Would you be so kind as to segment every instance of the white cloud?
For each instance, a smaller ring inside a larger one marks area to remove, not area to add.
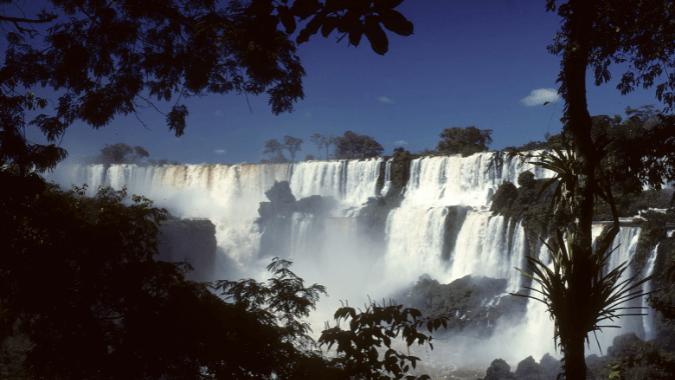
[[[382,96],[378,98],[379,101],[383,103],[391,104],[395,103],[395,101],[385,96]]]
[[[218,149],[214,151],[215,153],[221,155],[219,154],[224,154],[225,152],[225,150],[223,149]]]
[[[400,141],[393,142],[392,145],[396,145],[398,146],[405,145],[409,145],[409,143],[403,140],[398,140]]]
[[[539,89],[533,90],[529,96],[520,100],[525,106],[531,106],[542,105],[547,102],[555,103],[560,100],[560,96],[558,95],[557,90],[549,88],[547,89]]]

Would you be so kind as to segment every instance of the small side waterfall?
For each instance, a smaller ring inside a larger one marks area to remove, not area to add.
[[[382,189],[380,193],[381,196],[386,196],[390,189],[392,185],[391,180],[391,167],[393,162],[393,158],[390,159],[386,161],[385,172],[384,184]]]
[[[650,340],[654,338],[654,311],[650,309],[647,300],[647,296],[642,298],[642,312],[647,313],[643,317],[643,325],[645,334],[644,339],[646,340]],[[644,277],[651,276],[653,273],[658,252],[659,244],[657,244],[651,252],[646,264],[645,263]],[[643,284],[643,293],[647,294],[652,290],[651,281],[648,281]]]
[[[490,212],[470,212],[459,233],[454,251],[451,256],[452,265],[450,271],[450,276],[452,280],[463,277],[468,274],[496,278],[506,278],[508,282],[507,291],[512,292],[519,290],[520,274],[512,268],[517,267],[522,267],[525,250],[525,233],[519,222],[515,227],[512,242],[509,246],[509,221],[501,216],[492,216]]]

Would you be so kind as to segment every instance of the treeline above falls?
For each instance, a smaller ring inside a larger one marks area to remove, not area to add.
[[[452,327],[478,336],[492,335],[500,319],[518,320],[528,324],[528,334],[534,337],[550,334],[552,325],[545,312],[531,301],[507,296],[508,292],[527,292],[523,287],[531,284],[513,268],[526,268],[525,255],[547,259],[548,255],[540,241],[550,238],[563,219],[551,209],[549,189],[536,197],[542,183],[553,174],[527,162],[522,157],[494,161],[496,152],[485,152],[466,157],[454,156],[415,157],[404,150],[394,156],[360,160],[309,161],[291,164],[189,165],[161,166],[111,165],[61,166],[47,177],[63,185],[87,183],[92,194],[98,186],[127,187],[129,193],[143,194],[179,218],[207,218],[214,225],[217,253],[226,260],[230,276],[242,276],[262,258],[280,256],[313,266],[309,280],[324,284],[338,292],[349,286],[354,293],[391,296],[420,308],[428,314],[449,316]],[[617,189],[619,210],[624,222],[614,244],[615,251],[608,270],[626,260],[631,262],[628,275],[642,277],[663,269],[675,254],[669,232],[675,220],[672,210],[666,211],[673,190],[646,191],[640,196],[625,196]],[[602,335],[603,347],[611,345],[612,339],[622,332],[631,331],[644,339],[658,338],[664,347],[674,340],[658,318],[652,314],[621,322],[623,329]],[[597,203],[594,231],[596,238],[606,232],[602,220],[607,220],[607,205]],[[552,342],[542,341],[540,353],[551,351]],[[664,209],[647,212],[637,219],[638,212],[651,208]],[[177,260],[180,253],[172,252],[170,256]],[[645,284],[656,290],[659,284]]]

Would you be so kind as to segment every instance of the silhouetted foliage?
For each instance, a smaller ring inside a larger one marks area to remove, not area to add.
[[[321,150],[327,142],[328,138],[328,137],[325,136],[317,133],[314,133],[314,134],[310,136],[310,141],[312,141],[316,146],[319,152],[319,159],[321,159]],[[326,158],[328,158],[328,153],[326,150]]]
[[[334,152],[336,158],[366,158],[379,156],[384,152],[384,148],[376,141],[372,137],[365,135],[360,135],[351,131],[346,131],[342,137],[335,137],[335,143],[336,147]]]
[[[334,315],[337,326],[325,329],[322,333],[319,342],[322,346],[326,345],[329,349],[335,345],[338,356],[329,362],[334,365],[344,370],[344,376],[351,378],[380,380],[394,378],[417,379],[418,377],[406,375],[412,365],[413,370],[420,358],[405,354],[392,348],[392,341],[400,337],[405,340],[405,344],[409,347],[416,343],[420,345],[427,344],[433,350],[432,337],[421,332],[417,329],[426,329],[430,334],[442,326],[446,328],[446,318],[438,318],[434,319],[424,318],[419,310],[404,307],[393,302],[388,306],[372,302],[362,311],[357,312],[353,307],[345,306],[337,310]],[[343,330],[339,327],[342,320],[349,321],[349,330]],[[377,348],[386,349],[382,359]],[[426,375],[421,375],[419,379],[424,380],[431,379]]]
[[[304,140],[287,135],[285,136],[284,137],[283,148],[289,151],[289,153],[291,157],[291,162],[294,162],[296,153],[301,150],[301,146]]]
[[[139,146],[131,147],[123,143],[120,143],[112,145],[107,145],[101,149],[101,163],[112,164],[134,163],[139,161],[143,158],[149,157],[149,153],[143,148]]]
[[[276,139],[271,139],[266,141],[265,140],[263,154],[268,154],[270,158],[264,162],[278,163],[276,162],[285,162],[287,161],[283,154],[284,146]]]
[[[268,95],[273,114],[292,111],[294,102],[304,98],[302,83],[305,72],[296,54],[296,44],[289,39],[294,35],[297,45],[305,42],[320,30],[323,37],[328,37],[335,30],[356,47],[364,33],[377,55],[388,51],[388,39],[381,26],[402,36],[412,35],[414,25],[394,9],[403,1],[343,2],[308,0],[294,0],[277,3],[263,0],[218,2],[214,0],[166,0],[159,6],[152,2],[135,2],[121,0],[110,3],[86,0],[80,2],[44,0],[44,12],[33,14],[34,10],[20,3],[7,8],[0,18],[6,42],[0,80],[2,113],[0,117],[0,161],[16,163],[22,173],[34,166],[39,172],[53,167],[66,156],[66,151],[54,144],[74,122],[83,122],[95,128],[105,127],[118,115],[138,114],[141,108],[161,109],[153,101],[166,102],[176,99],[164,113],[168,129],[180,137],[187,127],[189,111],[179,100],[206,93]],[[46,111],[27,123],[40,129],[48,139],[49,145],[32,144],[21,132],[25,126],[25,113],[39,108]],[[47,99],[19,89],[41,87],[56,91],[58,98],[50,109]],[[296,34],[297,20],[303,25]]]
[[[461,154],[467,156],[478,152],[487,151],[489,146],[493,141],[491,137],[492,130],[481,130],[473,126],[470,126],[465,128],[459,127],[446,128],[439,136],[444,139],[438,142],[437,150],[445,154]]]
[[[17,199],[13,207],[1,207],[0,222],[8,236],[0,242],[0,250],[13,253],[5,256],[0,273],[1,341],[25,339],[24,356],[10,356],[20,361],[9,363],[16,375],[40,378],[179,378],[197,378],[201,372],[214,373],[223,368],[223,358],[235,358],[228,352],[232,344],[240,345],[236,354],[251,355],[266,350],[264,336],[255,341],[250,335],[260,331],[259,322],[242,314],[209,292],[206,285],[184,280],[186,265],[156,261],[158,224],[165,218],[165,211],[153,208],[147,198],[132,196],[133,204],[124,206],[125,192],[102,188],[95,198],[83,198],[84,188],[65,192],[48,185],[45,190],[29,198]]]

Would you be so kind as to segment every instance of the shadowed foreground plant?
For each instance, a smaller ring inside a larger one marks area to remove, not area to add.
[[[560,347],[563,353],[567,353],[569,336],[573,331],[581,332],[590,346],[588,335],[592,331],[602,353],[596,332],[606,327],[620,328],[616,325],[603,325],[603,321],[612,321],[622,316],[640,316],[645,314],[625,312],[634,309],[642,309],[642,307],[620,306],[626,303],[647,294],[642,291],[642,285],[654,277],[653,275],[636,282],[637,275],[621,281],[624,273],[628,267],[628,263],[624,262],[614,269],[603,275],[603,269],[613,251],[606,248],[613,238],[613,233],[605,236],[602,243],[590,258],[591,268],[586,268],[593,274],[585,310],[579,310],[579,306],[572,302],[570,280],[575,270],[573,263],[572,236],[568,230],[566,240],[561,230],[557,230],[558,250],[543,242],[551,252],[552,268],[537,258],[527,257],[528,265],[533,272],[532,276],[521,269],[515,268],[541,285],[541,290],[530,287],[525,288],[541,294],[541,298],[529,295],[511,293],[512,295],[531,298],[545,304],[555,324],[554,338],[556,346]]]
[[[364,310],[357,313],[355,309],[347,305],[337,310],[334,316],[338,326],[330,328],[327,324],[319,340],[320,346],[327,345],[329,350],[336,343],[338,357],[332,360],[332,364],[344,369],[345,373],[350,378],[383,380],[392,378],[418,379],[415,375],[404,375],[410,368],[410,364],[414,370],[419,357],[407,355],[392,348],[392,341],[401,336],[405,341],[407,348],[417,341],[419,346],[427,343],[433,351],[432,337],[418,331],[417,329],[426,327],[430,333],[439,329],[441,325],[447,328],[447,318],[430,319],[422,317],[422,313],[416,309],[403,307],[390,302],[390,306],[379,305],[374,301]],[[349,330],[341,330],[339,321],[351,319],[349,323]],[[379,349],[387,348],[383,360],[380,360]],[[428,375],[421,375],[419,379],[431,379]]]

